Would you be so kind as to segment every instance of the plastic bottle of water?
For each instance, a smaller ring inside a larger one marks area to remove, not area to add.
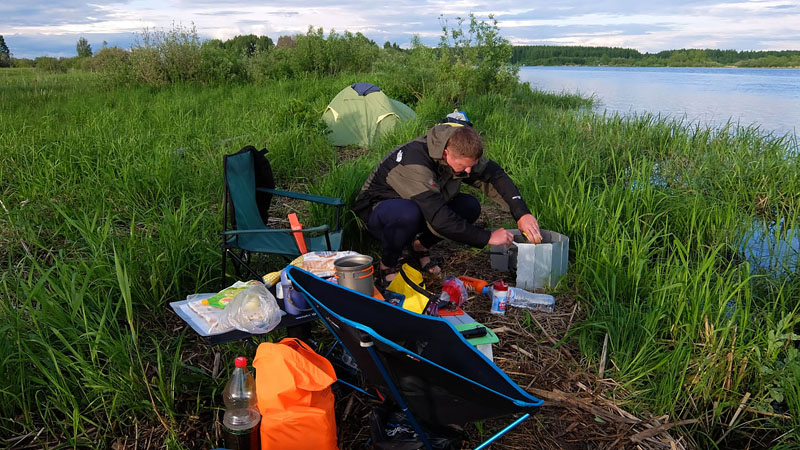
[[[533,293],[520,288],[512,287],[507,287],[507,304],[514,307],[523,308],[539,311],[550,312],[554,312],[555,308],[555,299],[553,296],[546,294]],[[493,295],[493,286],[488,286],[483,289],[484,294]]]
[[[225,447],[232,450],[260,450],[260,424],[261,416],[257,408],[257,398],[255,382],[253,377],[247,369],[247,358],[238,356],[235,361],[235,369],[223,392],[223,399],[226,408],[223,418],[223,431]]]

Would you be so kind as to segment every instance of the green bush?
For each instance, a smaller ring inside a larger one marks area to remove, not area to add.
[[[206,76],[202,72],[201,43],[194,27],[186,28],[175,24],[170,31],[147,29],[137,37],[137,43],[131,50],[131,62],[136,82],[147,85],[158,86],[171,83],[205,81],[207,77],[213,79],[216,73]]]
[[[24,68],[31,68],[35,67],[34,61],[28,58],[14,58],[12,57],[10,63],[11,61],[11,67]]]
[[[412,48],[409,52],[384,51],[376,63],[375,70],[385,75],[381,84],[382,90],[390,97],[413,106],[427,91],[437,85],[436,69],[437,65],[437,57],[434,50],[422,44],[419,36],[415,35],[412,39]]]
[[[307,34],[297,36],[294,54],[298,71],[309,74],[324,75],[334,75],[343,71],[352,72],[366,72],[370,71],[381,50],[375,43],[360,33],[355,34],[347,32],[341,35],[332,30],[326,39],[322,28],[309,27]]]
[[[464,31],[465,19],[460,17],[456,18],[456,26],[450,28],[444,19],[443,33],[439,46],[439,57],[438,74],[440,81],[453,80],[457,83],[459,96],[474,93],[500,92],[510,94],[513,90],[517,79],[518,67],[511,64],[512,45],[500,35],[496,19],[489,14],[489,22],[479,21],[470,12],[468,28]]]
[[[110,85],[124,85],[130,83],[133,79],[132,67],[130,59],[130,52],[118,47],[112,47],[108,48],[103,48],[92,56],[88,69],[90,71],[97,72],[101,74],[105,82]]]
[[[257,52],[253,57],[248,59],[246,65],[246,70],[249,78],[254,81],[263,81],[269,79],[279,80],[293,77],[298,71],[297,65],[293,56],[293,49],[286,47],[278,47],[268,52]]]
[[[467,23],[459,17],[456,28],[445,27],[439,50],[428,48],[415,35],[411,51],[403,51],[390,46],[384,50],[361,33],[330,31],[326,37],[323,29],[310,27],[304,35],[282,36],[275,47],[267,36],[237,36],[229,41],[212,40],[201,42],[194,27],[186,28],[176,25],[169,31],[145,29],[129,52],[118,49],[103,49],[91,59],[75,59],[69,63],[74,68],[103,72],[107,80],[115,83],[163,86],[174,83],[217,84],[231,82],[278,80],[308,76],[329,76],[344,73],[364,74],[378,70],[387,76],[384,80],[376,80],[389,95],[411,105],[428,91],[436,92],[436,97],[449,104],[457,104],[468,93],[499,92],[510,93],[516,81],[517,69],[510,65],[511,46],[499,33],[496,20],[487,23],[469,15],[468,31],[461,30]]]
[[[58,59],[53,57],[48,57],[37,57],[34,61],[34,66],[39,70],[51,73],[65,73],[67,70],[66,66]]]
[[[207,42],[202,45],[200,52],[200,72],[202,80],[205,84],[219,84],[227,82],[236,82],[247,81],[248,77],[245,64],[241,57],[232,51],[223,49],[215,45],[209,45]]]
[[[157,48],[148,46],[139,46],[131,49],[130,58],[132,78],[135,82],[146,85],[155,86],[159,86],[166,85],[169,81],[159,50]]]

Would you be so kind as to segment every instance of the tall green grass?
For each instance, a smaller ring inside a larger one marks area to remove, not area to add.
[[[106,446],[147,426],[162,429],[169,447],[204,439],[181,434],[190,427],[211,428],[222,382],[209,374],[210,350],[190,331],[177,331],[180,323],[168,310],[168,302],[219,288],[218,232],[220,228],[222,191],[221,156],[249,144],[267,148],[280,186],[343,197],[351,204],[372,167],[391,148],[418,135],[457,106],[465,110],[487,140],[487,154],[508,169],[543,227],[569,235],[574,259],[560,289],[578,292],[587,310],[587,319],[571,328],[589,370],[596,368],[605,334],[609,336],[608,376],[620,382],[619,398],[637,412],[700,419],[689,434],[701,447],[751,440],[760,445],[796,445],[800,400],[795,382],[800,366],[796,343],[800,286],[797,276],[753,272],[740,252],[740,242],[753,221],[781,221],[797,230],[800,207],[800,169],[784,142],[744,129],[708,130],[649,116],[630,119],[596,116],[582,109],[586,100],[535,93],[520,85],[512,95],[469,95],[453,105],[452,86],[431,86],[415,94],[405,91],[419,115],[373,148],[348,154],[328,146],[318,120],[326,104],[342,87],[359,80],[406,90],[396,72],[302,78],[265,84],[221,87],[109,88],[91,74],[45,74],[21,70],[0,70],[0,260],[5,265],[0,277],[0,360],[7,376],[0,379],[0,440],[37,432],[45,442]],[[349,248],[371,251],[353,215],[345,214]],[[746,392],[751,393],[750,407],[729,430],[728,425]],[[229,361],[241,347],[223,346],[223,361]],[[327,217],[323,210],[311,209],[312,220]],[[791,419],[773,417],[784,408]]]

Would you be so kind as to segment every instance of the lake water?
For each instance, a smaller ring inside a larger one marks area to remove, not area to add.
[[[576,93],[596,98],[595,110],[627,115],[647,112],[717,127],[729,121],[743,125],[755,125],[765,132],[772,132],[782,135],[789,133],[796,135],[800,124],[800,69],[680,68],[568,67],[523,66],[519,74],[520,80],[530,82],[532,87],[543,91]]]
[[[779,136],[790,135],[789,151],[797,151],[800,125],[800,69],[676,68],[570,67],[525,66],[520,69],[519,80],[529,82],[533,88],[556,93],[575,93],[595,98],[595,111],[628,115],[650,113],[683,120],[687,123],[719,127],[729,122],[758,127],[762,132]],[[751,229],[746,233],[739,251],[753,266],[754,270],[776,273],[796,273],[800,264],[800,230],[784,227],[783,222],[776,224],[754,223]]]

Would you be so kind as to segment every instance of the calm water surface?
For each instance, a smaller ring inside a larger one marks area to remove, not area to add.
[[[779,136],[790,135],[789,151],[797,151],[800,125],[800,69],[667,68],[562,67],[526,66],[520,69],[520,81],[529,81],[532,87],[543,91],[573,93],[595,97],[595,111],[630,115],[648,113],[684,120],[688,123],[718,127],[727,123],[756,126],[764,133]],[[796,273],[800,262],[800,231],[785,227],[782,222],[777,224],[754,223],[751,229],[746,233],[740,249],[741,254],[752,263],[754,269],[776,273]]]
[[[529,81],[532,87],[545,91],[575,93],[596,97],[596,111],[626,114],[652,113],[716,127],[730,121],[744,125],[755,125],[765,132],[772,132],[782,135],[789,133],[796,134],[800,124],[800,69],[670,68],[586,67],[561,67],[525,66],[520,69],[520,81]]]

